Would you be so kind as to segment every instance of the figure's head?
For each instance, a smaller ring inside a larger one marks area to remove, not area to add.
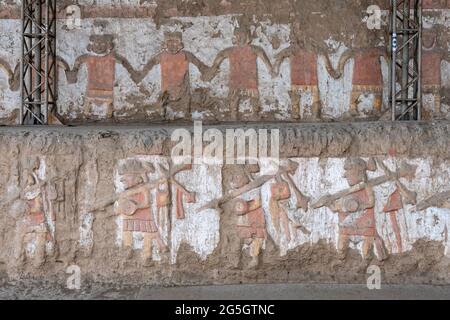
[[[301,27],[300,22],[296,22],[298,21],[294,22],[293,22],[291,26],[290,37],[291,44],[297,47],[299,47],[303,48],[306,41],[305,42],[305,37],[303,34],[303,30],[301,30]]]
[[[120,181],[123,185],[125,189],[129,189],[147,181],[147,173],[155,173],[155,169],[152,164],[135,160],[131,160],[124,163],[119,166],[118,174],[120,175]]]
[[[114,42],[115,38],[113,35],[91,35],[90,38],[90,42],[87,48],[87,50],[96,54],[101,55],[109,54],[114,48],[115,46]]]
[[[30,156],[32,157],[27,157],[27,158],[23,164],[23,180],[28,186],[33,185],[36,183],[35,179],[33,175],[35,173],[39,170],[40,166],[40,161],[39,157],[38,157]]]
[[[243,46],[247,45],[251,43],[251,35],[250,31],[245,28],[239,27],[235,29],[234,32],[233,44],[239,46]]]
[[[432,49],[436,46],[438,38],[438,33],[436,28],[432,28],[428,29],[424,29],[422,33],[422,44],[424,49]]]
[[[350,158],[345,161],[344,166],[345,171],[344,176],[348,182],[349,186],[354,186],[362,182],[367,182],[367,175],[368,165],[363,159],[359,158]]]
[[[164,40],[163,49],[172,54],[176,54],[181,51],[184,47],[184,45],[182,39],[182,33],[180,32],[166,32],[164,35]]]

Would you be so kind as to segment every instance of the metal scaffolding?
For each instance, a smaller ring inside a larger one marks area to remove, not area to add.
[[[22,48],[21,71],[21,97],[22,103],[20,117],[21,124],[30,125],[45,125],[49,123],[49,114],[55,111],[56,105],[56,79],[57,75],[56,58],[56,0],[22,0]]]
[[[392,108],[392,121],[405,120],[421,120],[422,99],[421,82],[422,38],[422,0],[391,0],[391,20],[390,22],[391,42],[390,81],[390,100]]]

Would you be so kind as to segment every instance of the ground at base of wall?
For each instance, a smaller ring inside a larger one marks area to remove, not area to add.
[[[85,287],[80,290],[70,290],[58,283],[42,282],[24,283],[8,283],[0,285],[0,299],[4,300],[29,299],[64,300],[68,299],[93,300],[221,300],[361,300],[445,300],[450,299],[450,286],[416,285],[387,285],[381,284],[380,289],[369,289],[367,285],[331,284],[294,284],[290,283],[276,284],[248,284],[232,285],[167,287],[153,286],[124,287],[102,284],[93,284]]]

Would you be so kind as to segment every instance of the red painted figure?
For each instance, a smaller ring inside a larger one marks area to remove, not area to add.
[[[184,45],[182,39],[182,34],[179,32],[166,32],[163,47],[163,51],[152,58],[150,60],[139,74],[137,82],[140,83],[154,67],[159,64],[161,67],[161,94],[159,98],[159,109],[158,111],[163,119],[172,120],[190,117],[191,112],[190,108],[191,100],[190,83],[189,64],[194,64],[202,74],[207,70],[207,66],[190,52],[184,49]],[[171,112],[167,111],[169,107]]]
[[[423,93],[433,95],[433,103],[430,105],[425,105],[424,109],[429,111],[431,114],[435,114],[438,116],[442,113],[441,106],[441,93],[440,93],[442,85],[442,67],[441,65],[443,60],[450,62],[450,54],[438,44],[438,35],[437,31],[434,27],[433,29],[427,29],[423,31],[422,69],[422,77]]]
[[[343,74],[346,63],[352,58],[354,59],[352,91],[350,105],[350,114],[354,116],[359,114],[358,106],[361,96],[367,94],[372,94],[374,97],[373,110],[376,114],[380,114],[382,112],[383,90],[383,79],[382,72],[381,57],[386,56],[383,48],[363,48],[361,49],[352,49],[343,54],[339,62],[337,73],[331,72],[334,78],[340,78]]]
[[[124,66],[126,70],[130,73],[132,79],[136,82],[136,73],[130,63],[123,57],[114,50],[114,35],[92,35],[87,50],[91,53],[83,55],[76,59],[73,69],[70,71],[66,71],[68,82],[74,84],[77,80],[77,75],[82,64],[86,64],[88,73],[88,80],[84,106],[84,115],[87,119],[91,117],[92,107],[106,105],[107,111],[106,113],[108,118],[112,118],[114,110],[114,96],[115,74],[116,64],[119,63]]]
[[[251,44],[251,40],[250,33],[246,30],[242,28],[236,28],[234,32],[234,46],[219,52],[212,66],[204,77],[203,75],[203,80],[208,81],[214,78],[217,74],[222,63],[228,58],[230,66],[229,73],[229,98],[231,122],[239,119],[239,106],[242,101],[249,99],[252,106],[253,115],[260,113],[259,86],[257,60],[259,57],[272,75],[273,74],[272,65],[264,50],[257,46]]]
[[[292,27],[291,38],[291,46],[281,51],[276,57],[276,61],[274,67],[274,73],[278,74],[280,70],[280,66],[285,59],[289,59],[290,63],[291,83],[291,89],[290,93],[292,108],[292,117],[295,119],[316,119],[320,117],[321,109],[321,104],[318,79],[318,58],[317,49],[312,45],[313,41],[307,41],[303,35],[303,31],[300,28],[300,24],[294,23]],[[302,101],[302,97],[308,94],[312,96],[309,102]],[[332,66],[327,54],[324,54],[327,65]]]

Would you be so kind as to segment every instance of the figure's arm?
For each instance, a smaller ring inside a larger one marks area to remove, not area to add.
[[[221,64],[223,63],[223,61],[227,59],[232,48],[228,48],[219,52],[213,63],[213,64],[202,76],[202,80],[205,81],[210,81],[216,76]]]
[[[284,49],[279,53],[277,54],[275,58],[275,62],[273,68],[273,73],[274,75],[278,75],[280,71],[280,67],[284,60],[288,58],[292,55],[292,51],[291,47],[287,47],[289,48]]]
[[[70,71],[70,67],[68,63],[62,58],[58,56],[56,58],[56,64],[64,70],[65,72]]]
[[[13,73],[10,66],[4,59],[0,58],[0,69],[3,69],[6,73],[9,79],[13,76]]]
[[[448,200],[444,202],[443,207],[443,208],[450,209],[450,200]]]
[[[196,66],[203,76],[208,70],[210,68],[193,54],[191,52],[185,51],[186,56],[188,61]]]
[[[371,187],[367,187],[368,199],[367,203],[364,205],[364,209],[369,209],[374,208],[375,204],[375,194],[372,188]]]
[[[136,72],[136,76],[134,80],[136,84],[140,83],[147,75],[153,68],[155,66],[159,64],[160,64],[160,60],[161,54],[157,54],[157,55],[151,58],[141,71]]]
[[[442,59],[447,62],[450,63],[450,51],[446,50],[445,49]]]
[[[14,71],[12,70],[10,66],[4,59],[0,58],[0,69],[2,69],[6,72],[8,79],[9,86],[11,91],[16,91],[19,89],[20,83],[20,62],[16,64]]]
[[[82,55],[76,59],[74,66],[72,70],[68,69],[66,69],[66,74],[67,82],[70,84],[76,83],[79,70],[82,64],[85,63],[88,57],[88,55]]]
[[[329,55],[325,55],[327,66],[327,70],[331,76],[335,79],[339,79],[343,76],[345,67],[347,63],[353,56],[353,51],[351,50],[346,50],[348,51],[344,52],[339,61],[337,69],[334,69],[332,66],[331,61],[328,56]]]
[[[265,51],[261,48],[256,46],[252,46],[252,48],[254,52],[263,62],[265,64],[271,75],[273,77],[275,76],[274,71],[273,65],[272,64]]]
[[[130,74],[131,78],[136,84],[139,83],[139,74],[133,67],[126,58],[115,52],[114,54],[116,61],[122,65],[128,72]]]
[[[20,63],[21,62],[17,63],[13,73],[12,74],[9,79],[10,90],[13,91],[18,91],[20,87]]]

